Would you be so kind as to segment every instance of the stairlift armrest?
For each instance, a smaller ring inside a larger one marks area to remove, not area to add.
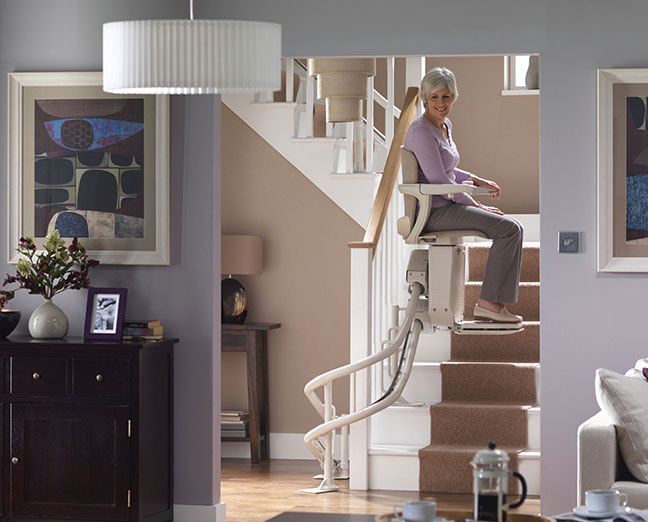
[[[420,200],[424,197],[434,195],[447,196],[451,197],[454,193],[466,193],[470,195],[487,195],[495,192],[494,190],[484,187],[479,187],[473,184],[401,184],[398,188],[401,193],[413,196]]]
[[[585,491],[595,489],[610,489],[616,479],[616,474],[618,453],[616,429],[613,423],[603,412],[599,412],[581,424],[578,429],[577,440],[577,475],[578,505],[583,505],[585,501]]]

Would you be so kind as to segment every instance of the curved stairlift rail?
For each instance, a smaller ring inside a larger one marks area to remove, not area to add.
[[[366,418],[390,406],[399,398],[409,378],[413,364],[422,324],[419,320],[415,320],[419,298],[425,289],[418,283],[411,285],[411,295],[407,308],[405,320],[399,329],[395,339],[383,350],[366,358],[329,371],[311,380],[304,388],[305,395],[325,422],[310,430],[303,438],[307,447],[324,468],[324,479],[317,488],[301,490],[306,492],[317,493],[338,490],[334,482],[333,442],[335,429],[342,428]],[[352,379],[355,373],[379,363],[395,354],[404,342],[401,363],[389,389],[382,397],[363,409],[338,417],[332,401],[332,382],[349,375]],[[324,402],[315,392],[324,387]],[[323,437],[326,439],[323,445],[319,439]]]
[[[384,360],[395,354],[405,339],[413,323],[419,298],[424,289],[419,284],[412,285],[406,317],[394,340],[382,351],[362,358],[340,368],[332,370],[310,381],[305,387],[304,391],[308,399],[325,422],[311,430],[304,436],[305,443],[309,450],[324,467],[324,477],[319,487],[302,490],[306,492],[317,493],[337,490],[334,482],[333,443],[335,430],[362,420],[388,407],[400,397],[409,376],[413,363],[416,346],[422,325],[418,320],[413,328],[410,346],[415,348],[408,350],[408,346],[403,346],[404,368],[397,372],[388,393],[377,401],[355,410],[355,396],[351,401],[351,411],[349,415],[337,417],[332,402],[332,382],[338,378],[349,376],[351,380],[351,391],[356,388],[356,374],[360,371]],[[375,256],[376,250],[393,195],[400,168],[401,158],[400,149],[403,144],[407,130],[416,113],[419,88],[409,87],[406,93],[397,127],[391,143],[383,175],[377,191],[364,237],[362,241],[348,243],[350,249],[371,249],[371,259]],[[324,387],[324,402],[319,398],[315,392],[320,387]],[[319,441],[324,436],[324,445]]]

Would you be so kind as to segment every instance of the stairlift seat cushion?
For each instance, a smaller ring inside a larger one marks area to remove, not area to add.
[[[597,369],[596,374],[595,385],[597,401],[602,410],[613,422],[616,426],[620,450],[627,467],[634,477],[641,482],[648,483],[648,384],[641,374],[637,376],[622,375],[606,369]]]

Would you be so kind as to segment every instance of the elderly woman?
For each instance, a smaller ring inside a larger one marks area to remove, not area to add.
[[[480,297],[474,308],[474,318],[503,322],[519,322],[523,317],[509,313],[504,304],[517,302],[520,272],[523,232],[521,225],[514,219],[506,216],[498,208],[480,203],[465,193],[457,193],[453,200],[443,196],[433,196],[432,210],[423,232],[469,229],[481,231],[493,241],[489,254]],[[452,124],[447,118],[458,95],[454,74],[446,68],[434,68],[427,73],[422,81],[419,94],[425,107],[425,113],[413,121],[407,132],[404,147],[415,154],[419,165],[419,183],[448,184],[459,184],[471,180],[475,185],[490,188],[496,191],[489,197],[499,199],[502,189],[494,182],[458,168],[459,156],[452,134]]]

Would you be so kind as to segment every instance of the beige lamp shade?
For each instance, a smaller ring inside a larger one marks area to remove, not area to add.
[[[221,235],[221,273],[233,275],[247,275],[260,274],[262,271],[263,249],[263,237],[255,235]]]

